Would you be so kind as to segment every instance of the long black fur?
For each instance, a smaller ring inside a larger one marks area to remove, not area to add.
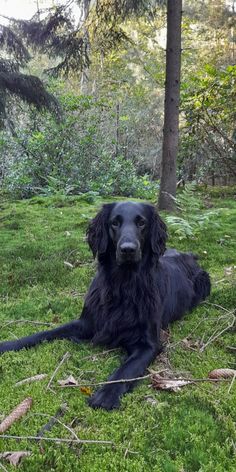
[[[109,380],[131,379],[142,376],[148,366],[161,350],[160,337],[160,328],[165,328],[172,322],[181,318],[183,314],[191,310],[210,294],[210,281],[208,273],[202,270],[197,263],[196,257],[190,253],[180,253],[173,249],[166,250],[167,231],[165,225],[152,205],[124,202],[119,204],[114,203],[105,205],[89,225],[87,236],[89,244],[94,256],[98,258],[98,271],[89,288],[80,319],[52,330],[34,334],[18,340],[4,342],[0,344],[0,352],[12,351],[31,347],[45,340],[50,341],[57,339],[69,339],[76,342],[91,341],[95,344],[125,348],[127,357],[123,364],[110,376]],[[133,382],[123,382],[103,386],[88,400],[92,407],[101,407],[109,410],[119,406],[120,396],[132,388]]]

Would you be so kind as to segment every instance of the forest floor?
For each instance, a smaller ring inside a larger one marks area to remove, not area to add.
[[[113,412],[91,409],[87,404],[87,396],[90,392],[90,383],[104,381],[120,362],[123,353],[118,350],[108,352],[87,344],[77,345],[63,340],[41,345],[29,350],[7,353],[0,357],[0,421],[25,398],[33,397],[32,409],[4,434],[23,436],[36,436],[43,426],[55,415],[62,405],[67,408],[49,432],[45,432],[45,438],[72,438],[68,426],[81,440],[110,441],[115,445],[96,443],[66,443],[20,439],[6,439],[0,436],[0,454],[9,451],[30,451],[30,455],[22,460],[18,470],[28,472],[50,471],[67,472],[75,471],[90,472],[195,472],[223,472],[236,470],[236,381],[200,382],[185,386],[176,392],[154,390],[149,379],[141,382],[132,393],[122,399],[121,408]],[[17,338],[48,327],[36,323],[50,323],[54,326],[79,317],[82,308],[84,295],[95,272],[95,266],[85,239],[86,226],[101,204],[100,200],[91,204],[80,197],[35,198],[28,200],[11,202],[1,199],[0,204],[0,340]],[[166,351],[151,365],[154,370],[166,369],[167,374],[197,379],[206,377],[213,368],[235,368],[235,330],[231,329],[236,300],[236,201],[233,197],[209,195],[207,202],[220,209],[211,226],[196,239],[180,240],[170,235],[169,246],[199,254],[202,266],[211,273],[212,293],[209,299],[182,320],[171,326]],[[57,381],[65,379],[72,374],[79,382],[89,388],[62,388]],[[46,379],[17,386],[16,383],[37,374],[47,374]],[[11,471],[16,469],[0,456],[0,469]],[[66,352],[68,355],[47,389],[49,381]]]

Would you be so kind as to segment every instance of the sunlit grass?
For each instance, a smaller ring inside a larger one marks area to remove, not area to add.
[[[99,472],[103,471],[208,472],[234,471],[236,467],[235,451],[236,383],[228,394],[229,384],[225,383],[214,385],[207,383],[185,387],[177,393],[159,392],[151,389],[148,381],[143,382],[130,394],[123,398],[120,410],[110,413],[101,410],[95,411],[88,407],[85,395],[78,389],[61,389],[56,381],[71,374],[82,382],[103,381],[119,363],[123,352],[116,351],[100,356],[94,356],[102,351],[89,345],[75,345],[66,341],[60,341],[50,344],[44,344],[32,349],[3,355],[0,359],[0,418],[4,417],[15,406],[26,397],[33,396],[33,407],[30,413],[9,429],[9,434],[26,435],[35,435],[48,420],[38,413],[54,415],[62,403],[66,402],[68,409],[61,421],[67,425],[72,425],[77,435],[82,439],[112,440],[116,447],[96,445],[71,446],[59,444],[41,443],[0,439],[0,451],[19,450],[31,450],[31,456],[22,460],[20,471],[69,471]],[[95,266],[84,238],[88,221],[96,212],[101,202],[92,205],[76,198],[58,200],[54,198],[36,198],[31,200],[11,203],[6,201],[1,202],[0,229],[0,306],[1,340],[22,336],[45,327],[16,321],[25,320],[52,323],[61,323],[79,317],[83,303],[83,297],[95,272]],[[236,297],[235,266],[236,201],[228,196],[227,200],[213,199],[214,206],[223,208],[210,228],[194,240],[178,241],[170,236],[169,245],[199,254],[203,266],[210,272],[213,283],[212,294],[207,304],[203,304],[192,313],[171,327],[170,346],[168,357],[172,370],[197,378],[206,377],[209,371],[218,367],[235,367],[234,353],[227,348],[235,344],[235,333],[228,331],[213,342],[202,352],[185,349],[180,341],[192,333],[193,339],[206,341],[228,312],[212,304],[217,304],[230,311],[235,308]],[[17,387],[15,382],[39,373],[48,373],[48,378],[42,381]],[[47,382],[67,350],[71,356],[63,365],[52,383],[52,390],[46,390]],[[71,437],[66,429],[58,423],[47,435],[53,437]],[[146,401],[146,397],[151,395],[157,401],[154,405]],[[157,358],[152,368],[160,368],[160,363]],[[4,462],[8,471],[16,469]],[[65,262],[72,264],[75,268],[70,268]],[[232,271],[225,271],[230,266]]]

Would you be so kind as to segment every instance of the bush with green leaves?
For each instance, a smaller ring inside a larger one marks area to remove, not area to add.
[[[113,111],[108,100],[95,98],[87,95],[77,95],[70,92],[65,92],[62,86],[59,97],[64,114],[62,122],[56,122],[49,113],[38,115],[33,111],[27,121],[26,116],[22,115],[24,125],[15,130],[13,136],[8,135],[8,148],[6,144],[6,132],[2,132],[2,142],[3,154],[0,160],[0,164],[5,163],[4,178],[2,178],[2,187],[18,198],[29,198],[37,194],[51,195],[56,193],[73,194],[94,191],[102,195],[120,195],[147,198],[155,198],[157,191],[157,183],[152,182],[148,175],[139,176],[134,161],[116,153],[116,145],[113,134],[106,133],[108,126],[107,121],[112,118]]]
[[[196,179],[200,181],[210,177],[214,180],[214,177],[230,176],[236,178],[236,155],[235,151],[236,137],[236,129],[235,125],[236,115],[234,104],[235,100],[236,66],[230,66],[218,68],[207,63],[204,68],[196,74],[189,80],[182,83],[182,110],[184,118],[181,133],[181,143],[179,155],[179,166],[184,177],[190,180]]]

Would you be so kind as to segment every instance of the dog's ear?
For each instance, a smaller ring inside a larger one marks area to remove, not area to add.
[[[94,258],[98,255],[105,254],[108,246],[109,232],[108,224],[109,216],[114,204],[105,204],[95,217],[90,223],[87,230],[87,240],[94,257]]]
[[[159,257],[164,254],[164,253],[166,249],[166,242],[168,237],[167,232],[167,228],[164,222],[160,217],[156,210],[153,206],[149,205],[150,209],[151,209],[150,228],[150,234],[151,248],[154,254],[158,255],[158,257]]]

